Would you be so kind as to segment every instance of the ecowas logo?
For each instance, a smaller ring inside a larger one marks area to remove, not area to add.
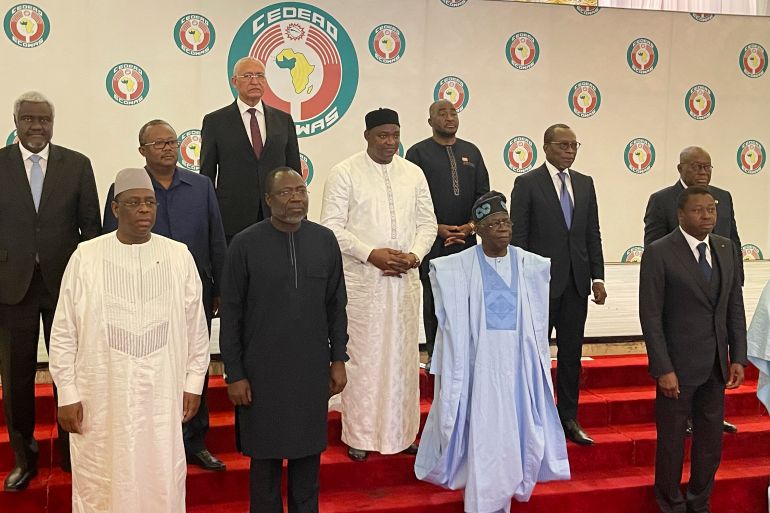
[[[711,20],[715,17],[715,14],[703,13],[690,13],[691,17],[696,21],[705,23]]]
[[[744,244],[741,248],[742,259],[745,261],[763,260],[763,255],[759,247],[753,244]]]
[[[10,41],[19,46],[25,48],[34,48],[44,43],[48,38],[50,31],[50,23],[48,17],[45,12],[36,6],[29,4],[19,4],[8,10],[4,19],[4,27],[6,35]]]
[[[643,174],[649,171],[655,163],[655,150],[653,144],[648,140],[644,138],[635,138],[628,143],[625,148],[624,157],[625,164],[628,170],[636,174]]]
[[[465,83],[459,78],[455,76],[447,76],[438,81],[434,89],[434,102],[443,99],[450,101],[459,114],[467,106],[469,99],[469,92]]]
[[[752,43],[745,46],[741,51],[739,57],[739,65],[742,71],[747,77],[754,78],[762,77],[768,68],[768,55],[764,47],[756,43]]]
[[[625,251],[621,259],[621,263],[640,263],[642,259],[644,248],[641,246],[635,245],[637,246],[632,246]]]
[[[739,167],[744,173],[752,175],[759,173],[762,169],[766,160],[766,152],[762,144],[756,140],[747,140],[738,147],[737,154],[737,162]]]
[[[313,179],[314,175],[314,171],[312,162],[305,154],[301,153],[299,155],[300,158],[301,172],[302,177],[305,182],[306,186],[310,185]]]
[[[539,44],[536,38],[532,35],[526,32],[518,32],[510,37],[506,45],[506,56],[510,64],[515,68],[519,70],[526,70],[531,68],[538,62],[540,51]]]
[[[568,103],[573,113],[578,117],[585,118],[592,116],[597,112],[601,104],[601,95],[597,86],[589,81],[580,81],[574,85],[569,92],[568,97]]]
[[[269,83],[265,83],[263,99],[267,104],[290,113],[294,119],[299,138],[321,134],[340,120],[350,107],[356,92],[359,76],[358,60],[352,41],[342,25],[325,11],[311,5],[295,2],[285,2],[271,5],[256,12],[245,21],[236,34],[229,50],[227,71],[229,76],[237,60],[245,56],[254,57],[265,65]]]
[[[19,141],[18,140],[17,133],[16,129],[15,129],[11,131],[6,140],[6,145],[9,145],[14,144]]]
[[[575,10],[582,15],[587,16],[591,16],[599,12],[601,8],[597,6],[590,6],[576,5]]]
[[[215,40],[215,31],[213,26],[207,18],[197,14],[188,14],[179,19],[175,25],[173,33],[176,46],[184,53],[191,56],[199,56],[208,53],[213,47]]]
[[[406,40],[402,32],[396,26],[388,24],[383,24],[375,28],[370,35],[369,40],[369,50],[372,56],[379,62],[385,64],[390,64],[396,62],[403,56],[406,46]]]
[[[698,84],[690,88],[685,97],[685,109],[692,118],[696,120],[703,120],[709,118],[713,113],[715,106],[715,97],[710,88],[702,84]]]
[[[128,106],[135,105],[142,102],[146,97],[149,92],[149,78],[142,68],[134,64],[128,63],[123,63],[115,66],[107,73],[106,84],[107,91],[115,102]]]
[[[179,147],[178,152],[178,162],[181,167],[187,170],[196,172],[200,172],[200,156],[202,143],[201,138],[201,131],[198,129],[192,129],[184,132],[178,136]]]
[[[503,153],[503,159],[508,169],[518,174],[525,173],[533,168],[537,159],[537,150],[533,141],[529,138],[525,136],[515,136],[506,143]]]
[[[441,0],[442,3],[447,6],[453,8],[459,7],[467,3],[468,0]]]
[[[627,61],[631,70],[638,74],[647,74],[654,70],[658,62],[658,50],[654,42],[646,38],[640,38],[632,41],[627,50]]]

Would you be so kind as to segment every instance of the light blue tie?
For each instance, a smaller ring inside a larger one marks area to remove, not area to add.
[[[32,162],[29,182],[36,211],[38,210],[42,193],[44,177],[42,168],[40,164],[41,156],[33,153],[29,158]]]
[[[568,190],[566,182],[567,177],[566,172],[562,171],[558,173],[558,175],[562,184],[560,196],[560,202],[566,224],[568,228],[570,228],[573,214],[573,205]]]

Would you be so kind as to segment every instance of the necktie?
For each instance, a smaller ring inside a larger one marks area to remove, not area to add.
[[[560,195],[560,201],[561,207],[567,227],[570,228],[572,219],[573,207],[571,199],[567,187],[566,180],[567,176],[565,171],[560,171],[558,175],[562,183]]]
[[[259,126],[256,115],[256,108],[251,108],[246,111],[251,114],[250,124],[250,128],[252,144],[255,155],[259,160],[263,147],[261,132]]]
[[[705,277],[706,281],[710,281],[712,273],[712,267],[708,262],[706,258],[707,242],[701,242],[696,246],[699,252],[698,265]]]
[[[44,177],[42,168],[40,164],[41,156],[34,154],[29,157],[29,159],[32,163],[29,180],[34,204],[36,211],[38,210],[42,193],[43,183]]]

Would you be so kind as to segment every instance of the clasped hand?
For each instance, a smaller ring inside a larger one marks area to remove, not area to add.
[[[414,267],[417,261],[415,255],[390,248],[373,249],[368,258],[368,262],[383,271],[383,276],[400,277]]]

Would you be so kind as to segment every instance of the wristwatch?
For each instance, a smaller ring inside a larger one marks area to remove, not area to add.
[[[420,258],[415,254],[413,253],[409,253],[414,256],[415,260],[415,262],[412,266],[412,268],[417,268],[420,266],[421,262]]]
[[[468,224],[471,228],[470,236],[471,235],[475,235],[476,233],[476,226],[475,224],[472,220],[468,222]]]

